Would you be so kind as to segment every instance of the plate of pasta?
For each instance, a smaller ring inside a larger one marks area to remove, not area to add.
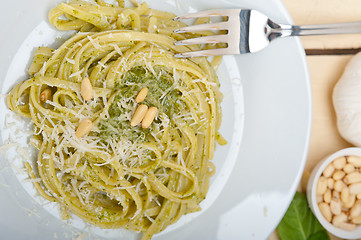
[[[277,224],[291,199],[303,168],[310,130],[310,88],[303,54],[298,39],[281,40],[268,49],[253,55],[182,59],[174,58],[175,54],[187,51],[223,47],[218,45],[177,46],[172,43],[183,39],[214,34],[210,31],[194,33],[176,33],[172,31],[189,23],[172,20],[176,15],[205,9],[241,7],[262,8],[263,1],[187,1],[166,0],[128,1],[83,0],[57,1],[36,0],[38,4],[19,1],[6,7],[0,19],[18,19],[24,23],[15,29],[5,27],[8,38],[0,38],[0,48],[6,56],[2,66],[0,115],[1,153],[0,191],[3,197],[0,209],[6,213],[0,219],[1,237],[15,239],[27,238],[94,239],[197,239],[201,236],[210,239],[265,238]],[[268,12],[280,13],[281,19],[290,20],[280,1],[270,1]],[[284,45],[290,47],[265,67],[264,63]],[[288,69],[274,69],[283,60],[289,64]],[[201,18],[191,24],[207,23],[211,19]],[[10,15],[12,7],[16,9],[18,15]],[[292,83],[285,76],[292,74]],[[203,231],[211,225],[215,228]]]

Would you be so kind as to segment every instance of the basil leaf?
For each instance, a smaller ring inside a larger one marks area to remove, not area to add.
[[[310,236],[309,240],[321,240],[326,239],[324,240],[329,240],[330,238],[326,230],[322,231],[320,231]]]
[[[318,221],[312,212],[308,205],[307,199],[305,194],[298,192],[297,191],[292,202],[283,218],[277,228],[281,240],[329,240],[330,238],[327,232]]]

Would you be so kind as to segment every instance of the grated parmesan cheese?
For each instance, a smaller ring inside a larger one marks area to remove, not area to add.
[[[87,36],[87,37],[95,49],[101,49],[101,47],[98,43],[93,40],[95,39],[92,39],[92,37],[88,35]]]
[[[71,78],[76,76],[80,76],[84,70],[84,68],[76,72],[71,74],[70,76],[69,74],[69,78]]]
[[[100,61],[99,60],[98,65],[100,65],[103,69],[104,67],[104,69],[108,67]]]
[[[74,59],[70,59],[66,57],[67,58],[65,58],[68,63],[69,61],[69,63],[74,65],[75,64],[75,60]]]

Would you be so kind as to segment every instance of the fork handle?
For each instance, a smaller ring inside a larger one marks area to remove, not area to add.
[[[330,24],[308,25],[298,25],[300,26],[281,24],[277,24],[269,20],[268,24],[270,28],[270,40],[277,37],[296,36],[320,35],[341,34],[348,34],[361,33],[361,22],[352,22],[344,23]]]

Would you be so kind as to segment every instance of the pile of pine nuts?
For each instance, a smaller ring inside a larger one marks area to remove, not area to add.
[[[137,126],[140,122],[142,127],[142,128],[146,129],[150,126],[157,114],[158,110],[156,107],[151,107],[148,110],[148,106],[144,104],[140,104],[137,108],[131,120],[131,126]],[[148,88],[142,88],[138,94],[135,99],[136,103],[139,103],[143,101],[146,97],[148,93]]]
[[[331,223],[335,226],[347,230],[354,230],[359,225],[361,225],[361,157],[353,156],[345,156],[336,159],[325,168],[319,179],[317,184],[316,197],[320,211],[327,221]]]

